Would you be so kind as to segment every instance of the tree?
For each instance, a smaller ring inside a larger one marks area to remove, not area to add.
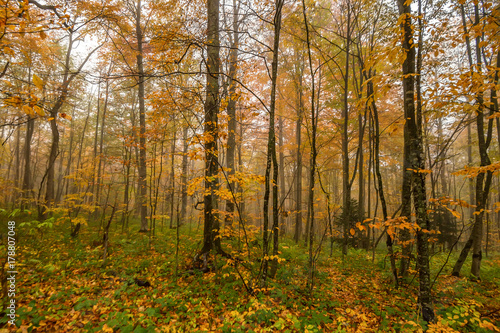
[[[265,188],[263,210],[264,214],[263,231],[263,244],[262,279],[264,282],[267,278],[268,270],[269,233],[268,235],[269,213],[270,185],[272,188],[272,227],[271,232],[273,243],[273,256],[275,257],[272,262],[270,276],[273,277],[276,273],[278,261],[275,256],[278,254],[279,236],[279,218],[278,195],[278,185],[279,169],[277,160],[276,147],[275,119],[276,101],[276,88],[278,71],[279,49],[283,0],[275,0],[275,12],[273,21],[274,31],[274,36],[272,51],[271,88],[269,115],[269,126],[266,164],[265,181]],[[272,170],[272,182],[271,179],[271,168]]]
[[[306,235],[309,235],[309,269],[308,286],[311,291],[313,287],[314,266],[313,243],[314,239],[315,205],[315,198],[314,194],[316,169],[317,149],[316,141],[318,121],[318,112],[315,105],[315,95],[316,91],[315,82],[315,72],[313,69],[313,64],[311,52],[311,43],[309,31],[309,25],[306,10],[305,0],[302,0],[302,11],[304,19],[304,23],[306,32],[306,39],[311,80],[311,130],[310,134],[311,148],[310,173],[309,200],[309,209],[308,207],[309,214],[308,218],[309,222],[309,229]]]
[[[204,124],[205,166],[205,176],[204,181],[205,185],[204,202],[204,221],[203,246],[199,254],[206,257],[211,250],[215,250],[218,253],[223,253],[221,246],[219,234],[219,218],[217,213],[218,205],[218,200],[216,192],[219,187],[218,172],[219,168],[218,153],[218,124],[219,94],[219,75],[220,61],[219,54],[220,50],[219,39],[219,0],[207,0],[207,57],[206,68],[207,72],[206,77],[206,96],[204,108],[205,113]]]
[[[434,322],[434,312],[432,302],[428,247],[428,232],[430,229],[427,208],[427,204],[425,180],[425,164],[423,154],[423,148],[422,137],[418,130],[417,116],[415,110],[415,86],[414,82],[415,64],[415,50],[413,45],[413,37],[411,17],[411,2],[401,0],[397,1],[400,17],[401,15],[402,45],[402,50],[404,55],[404,59],[402,69],[404,114],[406,119],[405,128],[405,134],[410,138],[409,151],[404,150],[409,155],[410,167],[412,171],[412,192],[418,228],[417,233],[417,261],[419,277],[419,304],[423,319],[427,322]],[[406,187],[402,189],[408,191]]]
[[[234,181],[235,175],[236,131],[236,107],[237,99],[236,88],[237,84],[236,80],[237,72],[239,37],[239,24],[238,20],[240,3],[236,4],[236,0],[233,0],[233,10],[232,33],[229,34],[231,46],[229,57],[229,91],[229,99],[227,107],[228,123],[227,158],[228,178],[229,182],[228,186],[231,193],[235,193],[236,182]],[[235,205],[234,198],[229,198],[226,203],[226,209],[227,213],[225,221],[226,227],[232,227],[234,217]]]
[[[138,196],[140,204],[140,213],[141,223],[140,232],[148,232],[147,209],[147,185],[146,146],[146,121],[145,98],[145,90],[144,86],[145,82],[145,75],[143,61],[143,29],[141,25],[141,10],[142,12],[141,0],[138,0],[135,10],[132,14],[135,19],[135,29],[137,44],[137,52],[136,56],[137,62],[137,75],[139,110],[139,125],[140,129],[139,134],[139,162],[138,171],[139,175],[138,180],[138,186],[140,191]]]
[[[484,215],[492,182],[493,172],[489,167],[492,163],[488,153],[488,149],[492,140],[493,128],[493,115],[495,111],[494,107],[490,108],[489,117],[485,134],[485,114],[484,86],[481,82],[473,84],[475,103],[476,122],[478,141],[477,141],[479,153],[481,170],[477,173],[475,183],[475,202],[476,206],[474,214],[474,226],[472,232],[461,253],[452,271],[452,275],[458,276],[462,266],[471,248],[473,249],[471,272],[472,276],[476,279],[480,279],[480,271],[482,256],[482,246]],[[476,57],[474,64],[470,33],[466,22],[464,5],[460,5],[461,17],[470,69],[470,78],[471,82],[478,80],[474,77],[476,73],[481,78],[482,72],[484,50],[482,34],[476,32],[474,53]],[[474,14],[474,22],[471,30],[478,29],[481,23],[479,11],[479,4],[475,3],[473,8]],[[497,54],[497,64],[499,62]],[[495,103],[491,103],[493,107]]]
[[[73,48],[74,42],[83,36],[80,36],[75,38],[73,29],[68,29],[68,47],[66,52],[64,68],[61,82],[59,88],[59,93],[49,111],[50,121],[50,125],[52,136],[52,141],[50,149],[48,164],[46,174],[46,185],[45,200],[43,204],[39,206],[39,217],[42,221],[47,218],[49,208],[54,204],[55,194],[55,162],[59,152],[59,141],[60,137],[57,122],[59,112],[63,106],[68,96],[70,84],[77,76],[81,71],[94,52],[98,50],[100,46],[91,51],[82,62],[76,71],[70,73],[70,67],[71,53]]]

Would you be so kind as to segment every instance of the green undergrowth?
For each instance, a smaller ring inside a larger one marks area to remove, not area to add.
[[[316,263],[312,290],[309,283],[308,250],[285,237],[280,244],[279,267],[274,278],[268,278],[266,285],[259,278],[261,250],[258,230],[249,228],[248,239],[234,237],[221,239],[224,249],[232,255],[232,259],[211,256],[208,263],[209,273],[203,273],[193,265],[193,260],[201,245],[201,226],[193,224],[181,226],[178,253],[176,258],[176,230],[158,224],[155,237],[132,230],[124,234],[120,226],[112,224],[107,259],[103,261],[104,248],[99,242],[98,225],[84,226],[76,239],[70,238],[68,225],[54,223],[53,227],[42,233],[32,231],[33,226],[17,220],[18,282],[16,327],[11,329],[32,332],[194,332],[199,331],[240,332],[417,332],[427,328],[419,317],[417,308],[418,280],[413,269],[402,282],[402,286],[395,288],[389,270],[389,261],[383,248],[377,251],[373,260],[371,251],[351,249],[345,258],[336,247],[330,258],[328,246],[321,249]],[[500,326],[499,315],[500,268],[498,255],[483,259],[481,283],[465,278],[450,277],[449,272],[457,256],[454,252],[434,285],[436,323],[428,327],[428,331],[490,332]],[[438,253],[431,258],[432,281],[445,262],[448,253]],[[471,266],[468,261],[462,271],[466,275]],[[138,281],[149,282],[150,286],[141,286]],[[3,317],[1,325],[5,325],[7,317]]]

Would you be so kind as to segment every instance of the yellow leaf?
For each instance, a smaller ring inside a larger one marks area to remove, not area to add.
[[[59,114],[60,116],[61,117],[68,120],[72,120],[72,117],[69,115],[65,113],[61,113]]]
[[[42,79],[35,74],[33,74],[33,82],[38,89],[42,90],[44,85],[44,83]]]
[[[454,217],[459,218],[462,216],[456,211],[447,207],[446,208]]]
[[[104,324],[102,328],[102,332],[113,332],[113,328],[110,327],[106,324]]]
[[[355,231],[352,227],[350,230],[350,233],[353,237],[355,235]]]
[[[488,119],[500,118],[500,112],[496,112],[494,113],[487,118]]]
[[[35,105],[33,108],[38,115],[41,116],[45,116],[45,113],[43,109]]]
[[[31,116],[34,116],[34,112],[32,108],[27,105],[23,105],[22,108],[25,113]]]

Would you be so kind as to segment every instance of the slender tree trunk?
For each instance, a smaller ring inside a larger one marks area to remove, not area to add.
[[[241,172],[243,171],[242,152],[242,143],[241,139],[243,136],[243,125],[244,124],[240,123],[239,128],[239,140],[237,141],[238,153],[238,171]],[[243,190],[243,186],[238,186],[238,197],[239,205],[240,209],[239,210],[240,217],[244,222],[245,210],[245,203]]]
[[[176,142],[176,131],[174,130],[172,142],[171,147],[171,160],[170,181],[170,229],[174,228],[174,217],[175,195],[175,164]],[[175,125],[175,118],[173,121]]]
[[[57,190],[55,196],[55,202],[60,202],[63,187],[64,181],[63,167],[64,163],[65,153],[65,149],[62,149],[60,153],[60,157],[58,165],[59,167],[58,171],[57,184]],[[63,131],[63,135],[64,137],[64,133]]]
[[[315,85],[315,73],[313,69],[311,50],[311,45],[309,33],[309,28],[305,0],[302,0],[302,9],[306,31],[306,37],[309,65],[311,77],[311,133],[310,137],[311,143],[310,180],[309,189],[309,214],[308,218],[309,222],[309,265],[308,286],[310,291],[312,291],[314,284],[314,255],[313,251],[314,231],[315,216],[314,203],[315,176],[316,170],[317,149],[316,144],[316,138],[318,118],[317,111],[315,105],[315,94],[316,90]]]
[[[379,196],[383,215],[383,222],[387,221],[388,217],[387,205],[385,197],[382,176],[380,170],[380,130],[378,112],[374,98],[374,90],[372,81],[367,81],[367,95],[369,96],[371,103],[370,103],[374,124],[374,166],[376,178],[374,176],[374,180],[377,183],[378,195]],[[388,250],[393,277],[396,288],[399,286],[399,281],[393,247],[393,236],[387,231],[386,245]]]
[[[66,185],[64,191],[64,195],[70,194],[69,193],[69,186],[70,180],[67,178],[70,174],[73,161],[73,145],[75,138],[74,139],[75,132],[74,128],[75,110],[75,106],[72,111],[72,116],[70,130],[70,138],[68,154],[68,158],[65,172],[64,173],[65,178],[64,178],[62,183]],[[58,193],[58,197],[62,197],[62,193]],[[63,187],[62,185],[61,188]]]
[[[100,206],[100,198],[101,188],[103,187],[102,176],[103,160],[104,156],[103,152],[104,136],[104,132],[106,117],[108,103],[109,91],[109,80],[106,78],[105,99],[103,109],[100,129],[99,150],[98,160],[97,173],[96,196],[95,201],[97,206]],[[109,68],[108,75],[111,70],[111,63]],[[96,211],[97,213],[97,208]]]
[[[278,68],[279,52],[279,46],[281,27],[281,18],[282,14],[283,0],[275,0],[274,30],[273,55],[271,78],[271,90],[269,114],[269,125],[268,152],[265,183],[266,183],[266,190],[264,198],[264,234],[267,242],[267,233],[269,213],[268,211],[269,203],[269,188],[272,187],[272,228],[271,233],[273,237],[273,256],[275,256],[271,264],[270,277],[274,277],[277,270],[277,260],[279,241],[279,218],[278,195],[278,186],[279,170],[277,161],[276,146],[275,121],[276,99],[276,88]],[[267,275],[267,264],[268,244],[264,244],[263,263],[263,270],[262,277],[265,282]],[[272,166],[272,184],[270,184],[270,180],[271,164]]]
[[[19,197],[19,190],[20,186],[19,185],[21,170],[21,127],[18,127],[16,131],[15,148],[15,158],[14,183],[15,191],[13,195],[13,199],[12,202],[15,206],[17,204],[17,200]]]
[[[100,79],[98,83],[97,100],[96,121],[95,125],[94,138],[93,152],[92,171],[92,183],[89,191],[93,194],[93,205],[95,206],[97,205],[95,189],[96,187],[96,175],[98,147],[99,123],[100,125],[100,112],[101,106],[100,108],[101,94],[101,84]],[[88,107],[90,108],[90,103]],[[90,114],[90,109],[89,111]]]
[[[440,196],[446,196],[448,193],[448,186],[447,182],[448,182],[446,175],[446,164],[444,159],[442,159],[442,161],[438,164],[439,166],[439,175],[441,188],[439,192]],[[438,118],[438,135],[440,139],[443,138],[443,129],[442,118]],[[444,147],[444,145],[440,142],[439,146],[438,146],[441,151]]]
[[[22,204],[22,208],[26,208],[29,204],[29,201],[32,196],[31,168],[31,143],[35,125],[34,120],[31,116],[29,116],[26,132],[24,152],[24,164],[25,162],[24,171],[22,189],[24,199]]]
[[[359,127],[358,125],[359,133],[359,152],[358,181],[358,213],[361,218],[364,219],[365,213],[365,195],[364,172],[364,167],[363,144],[364,129],[363,122],[363,117],[360,112],[358,116]],[[367,249],[366,241],[364,241],[363,247]],[[366,113],[365,118],[366,120]]]
[[[297,104],[297,111],[298,115],[296,125],[296,141],[297,145],[296,158],[296,182],[295,209],[296,213],[295,218],[295,228],[294,239],[295,243],[298,243],[302,232],[302,154],[301,150],[302,142],[301,130],[302,126],[303,108],[303,85],[302,87],[303,70],[302,63],[296,66],[298,74],[298,78],[297,95],[298,99]]]
[[[279,115],[278,122],[278,136],[279,158],[279,174],[280,196],[280,206],[282,214],[282,218],[280,226],[280,235],[283,236],[287,233],[287,218],[288,214],[287,205],[285,205],[286,195],[285,173],[284,168],[284,146],[283,129],[284,123],[282,115]]]
[[[145,76],[143,62],[143,32],[141,26],[141,12],[142,8],[141,4],[141,0],[139,0],[137,4],[136,13],[136,23],[137,53],[136,57],[137,61],[138,87],[139,111],[139,125],[140,129],[139,138],[139,160],[138,171],[139,175],[138,182],[139,191],[138,196],[140,204],[140,232],[148,232],[147,209],[147,184],[146,147],[146,126],[145,93],[145,84],[144,86]]]
[[[350,211],[351,190],[350,186],[349,169],[349,148],[348,144],[349,140],[348,136],[349,118],[349,104],[348,100],[349,90],[350,51],[351,41],[351,5],[350,0],[346,0],[347,9],[346,36],[346,44],[345,49],[346,55],[345,68],[343,76],[344,82],[343,104],[342,115],[343,124],[342,125],[342,165],[343,175],[342,179],[343,188],[342,203],[343,209],[346,213]],[[345,218],[343,228],[343,238],[344,238],[342,250],[343,257],[347,255],[349,235],[349,228],[350,222],[348,218]]]
[[[234,180],[235,174],[235,159],[236,137],[236,101],[237,97],[236,92],[236,81],[239,40],[238,25],[238,7],[235,0],[233,0],[233,30],[230,54],[229,83],[229,100],[227,108],[228,118],[229,116],[228,125],[227,154],[227,160],[228,176],[229,181],[228,183],[229,191],[234,194],[236,183]],[[226,208],[225,227],[232,229],[235,207],[235,203],[233,198],[231,198],[226,201]]]
[[[411,170],[410,152],[411,152],[410,144],[411,138],[408,129],[408,123],[405,121],[404,130],[403,167],[402,187],[401,198],[401,217],[406,219],[409,222],[411,222],[412,216],[412,179],[413,173]],[[410,250],[411,248],[409,244],[410,238],[409,231],[403,230],[401,234],[402,248],[402,256],[400,262],[400,275],[405,278],[408,274]]]
[[[485,173],[480,173],[476,179],[476,208],[475,223],[473,231],[474,240],[473,243],[473,252],[471,269],[471,273],[474,278],[480,279],[480,269],[482,257],[482,248],[483,228],[485,211],[488,200],[493,174],[490,169]],[[487,134],[484,131],[484,99],[483,94],[480,90],[476,95],[477,108],[476,119],[479,152],[480,158],[480,167],[486,167],[492,164],[488,154],[488,150],[492,137],[492,117],[489,121]],[[478,73],[481,73],[482,67],[482,60],[483,49],[480,45],[481,41],[481,37],[477,36],[475,41],[476,47],[476,61]],[[479,7],[476,2],[474,5],[475,17],[474,25],[478,26],[480,24]],[[493,116],[494,109],[490,109],[490,116]]]
[[[372,128],[373,119],[371,113],[369,113],[368,118],[369,125],[368,132],[368,151],[369,151],[368,155],[367,180],[367,192],[366,190],[367,196],[367,212],[366,217],[371,219],[371,185],[372,163],[372,143],[373,139]],[[374,231],[371,228],[367,228],[367,250],[369,250],[371,245],[371,235]]]
[[[427,210],[427,204],[425,180],[425,173],[417,171],[425,169],[423,154],[422,138],[419,134],[418,123],[415,110],[415,84],[414,80],[415,68],[415,50],[412,46],[413,40],[413,32],[411,18],[411,1],[397,0],[399,12],[403,19],[401,24],[402,34],[402,48],[406,55],[403,64],[403,84],[404,112],[407,125],[404,130],[408,132],[411,139],[410,144],[411,168],[413,171],[412,180],[413,178],[412,191],[417,223],[420,228],[417,232],[417,264],[419,276],[419,304],[422,317],[426,322],[433,322],[435,317],[432,302],[428,246],[428,237],[427,233],[429,229],[429,222]]]
[[[467,154],[468,166],[471,167],[473,166],[472,151],[472,131],[471,129],[472,125],[470,122],[467,126]],[[468,181],[469,195],[469,204],[471,205],[475,205],[474,192],[474,178],[470,177]],[[469,210],[469,218],[473,219],[473,213],[474,209],[472,206]]]
[[[187,215],[187,190],[188,168],[188,149],[189,145],[188,138],[188,131],[189,127],[186,123],[183,129],[183,145],[182,164],[181,169],[182,167],[181,182],[181,201],[180,220],[182,224],[186,223],[187,218],[186,213]]]
[[[40,220],[45,220],[48,216],[48,211],[54,203],[54,198],[55,194],[54,190],[55,180],[55,162],[58,154],[59,146],[59,134],[58,127],[56,122],[56,118],[59,110],[62,106],[64,100],[59,99],[49,113],[51,118],[50,125],[52,136],[52,141],[50,149],[48,166],[47,169],[47,180],[45,199],[45,204],[42,209],[41,212]]]
[[[84,140],[85,140],[85,135],[89,120],[90,116],[92,102],[92,98],[90,96],[89,104],[88,102],[87,114],[81,136],[79,144],[77,161],[76,162],[76,167],[78,171],[78,175],[80,175],[81,169],[83,169],[83,163],[81,157],[82,157]],[[80,187],[75,186],[75,182],[71,188],[71,193],[75,193],[79,188]]]
[[[309,237],[310,233],[310,219],[311,207],[311,203],[309,199],[309,189],[311,186],[311,181],[310,172],[307,172],[308,171],[310,171],[310,165],[308,170],[306,166],[306,170],[307,179],[308,183],[306,187],[307,191],[307,201],[306,208],[307,206],[306,217],[306,221],[304,233],[304,237],[303,241],[304,243],[304,247],[308,246]]]
[[[129,199],[130,177],[130,173],[132,158],[132,150],[130,149],[124,143],[124,154],[125,182],[123,202],[124,209],[122,215],[121,219],[122,227],[122,233],[126,229],[128,217],[129,205]]]

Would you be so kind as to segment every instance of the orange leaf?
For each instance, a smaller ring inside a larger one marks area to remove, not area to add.
[[[60,113],[60,115],[59,113],[60,117],[61,117],[65,119],[70,120],[73,118],[71,116],[65,113]]]

